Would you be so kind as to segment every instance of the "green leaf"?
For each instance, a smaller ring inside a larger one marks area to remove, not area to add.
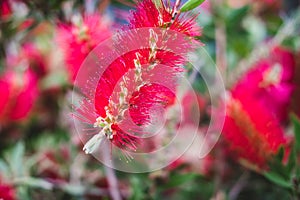
[[[5,158],[12,172],[14,177],[17,177],[22,175],[23,173],[23,164],[24,158],[25,146],[23,142],[18,142],[14,148],[9,152],[8,151],[6,155],[5,153]]]
[[[286,167],[289,174],[291,174],[292,171],[296,165],[296,161],[297,157],[296,158],[296,153],[295,149],[291,149],[290,156],[289,154],[288,162]]]
[[[131,183],[132,193],[129,199],[132,200],[145,199],[145,194],[146,186],[142,178],[138,176],[133,176],[130,180]]]
[[[284,156],[284,152],[285,154],[284,149],[285,148],[281,146],[275,158],[276,158],[278,162],[282,163]]]
[[[201,5],[205,0],[188,0],[180,9],[181,12],[186,12],[191,10]]]
[[[233,9],[229,11],[227,16],[226,19],[227,23],[230,24],[235,24],[236,26],[236,23],[241,21],[241,19],[245,17],[250,9],[250,6],[245,6],[237,9]]]
[[[277,154],[276,155],[269,163],[270,171],[275,174],[276,174],[286,180],[289,180],[290,178],[290,174],[291,170],[285,165],[283,163],[283,159],[285,152],[285,151],[284,147],[280,147]]]
[[[70,194],[76,196],[83,195],[85,191],[85,188],[83,186],[79,185],[71,185],[67,184],[63,186],[64,191],[65,191]]]
[[[299,118],[295,115],[293,114],[291,117],[292,121],[294,125],[295,143],[296,152],[300,152],[300,122]]]
[[[187,173],[189,174],[176,174],[170,177],[169,183],[164,186],[164,187],[169,188],[176,187],[193,180],[198,177],[199,177],[199,174]]]
[[[267,172],[265,173],[264,174],[264,175],[267,179],[276,184],[284,188],[292,188],[292,184],[288,181],[286,180],[282,177],[276,173],[272,172]]]
[[[295,164],[296,166],[300,164],[297,158],[297,156],[300,152],[300,121],[298,117],[296,115],[292,114],[291,117],[291,119],[294,125],[294,129],[295,139],[294,147],[293,151],[296,151],[294,152],[295,154]],[[295,173],[298,178],[300,178],[300,169],[299,167],[295,167],[296,171]]]
[[[29,186],[30,187],[35,188],[39,188],[47,190],[51,190],[53,188],[53,184],[49,182],[39,178],[27,177],[21,177],[23,178],[19,178],[15,179],[15,183],[19,185]]]
[[[26,186],[19,186],[15,189],[17,189],[17,195],[19,198],[17,199],[27,200],[31,200],[32,198],[29,191],[31,189]]]
[[[0,160],[0,170],[1,174],[6,175],[8,175],[9,171],[9,168],[7,164],[2,160]]]

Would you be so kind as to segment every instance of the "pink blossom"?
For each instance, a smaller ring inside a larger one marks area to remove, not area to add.
[[[5,20],[9,18],[11,16],[12,12],[11,6],[9,2],[9,0],[2,0],[0,3],[0,18],[1,20]]]
[[[5,183],[2,183],[2,180],[0,183],[0,198],[4,200],[16,200],[16,192],[14,188],[12,186]]]
[[[102,16],[95,14],[93,15],[88,15],[84,16],[80,22],[68,24],[61,24],[57,29],[57,41],[64,54],[64,58],[69,74],[70,81],[74,81],[81,65],[87,56],[98,44],[106,39],[111,36],[111,32],[109,28],[109,24]]]
[[[292,54],[288,51],[279,47],[272,49],[269,56],[257,62],[253,68],[236,84],[230,92],[230,96],[227,105],[227,114],[223,132],[224,136],[228,142],[232,151],[236,153],[236,156],[240,159],[246,160],[254,165],[261,167],[266,167],[266,163],[278,150],[280,146],[286,146],[287,142],[281,123],[283,120],[287,120],[288,108],[291,100],[291,96],[293,89],[292,81],[294,73],[294,59]]]
[[[0,90],[1,94],[0,105],[0,114],[1,124],[10,122],[11,121],[18,121],[26,119],[29,115],[37,99],[38,95],[37,77],[31,70],[27,70],[24,72],[17,72],[10,70],[2,75],[0,79]]]
[[[261,101],[281,122],[287,119],[289,104],[290,106],[291,97],[294,87],[293,82],[292,84],[295,68],[295,61],[292,53],[280,47],[275,47],[277,48],[272,49],[268,57],[256,63],[252,70],[249,71],[237,84],[232,91],[233,96],[246,96],[252,95],[257,101]]]
[[[236,96],[236,95],[230,99],[227,106],[227,114],[223,130],[223,135],[229,144],[230,149],[238,159],[246,160],[254,165],[261,167],[265,167],[267,163],[265,162],[268,160],[278,151],[280,146],[286,145],[286,141],[283,129],[282,129],[278,120],[265,106],[265,105],[258,101],[252,96]]]

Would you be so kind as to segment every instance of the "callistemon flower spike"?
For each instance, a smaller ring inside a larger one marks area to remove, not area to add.
[[[175,15],[175,14],[172,12],[176,10],[175,5],[172,11],[170,3],[166,6],[162,0],[160,4],[155,3],[151,0],[144,0],[137,5],[136,11],[132,13],[132,16],[129,21],[129,28],[133,29],[138,28],[153,27],[168,28],[171,30],[177,31],[191,37],[200,36],[201,34],[201,29],[197,24],[195,18],[198,16],[190,16],[189,13],[179,13]]]
[[[171,9],[161,1],[161,5],[157,5],[150,0],[146,0],[139,3],[136,11],[132,13],[129,26],[129,33],[132,29],[141,28],[149,28],[147,35],[136,38],[139,35],[124,35],[120,34],[117,40],[127,45],[123,46],[133,45],[127,41],[137,45],[142,40],[147,42],[148,47],[130,51],[118,57],[106,67],[97,82],[94,98],[95,117],[93,127],[99,129],[97,133],[87,142],[83,149],[87,153],[94,153],[103,141],[107,139],[114,145],[124,151],[128,160],[132,157],[126,151],[136,151],[141,139],[135,135],[140,134],[148,134],[143,132],[145,127],[152,122],[156,110],[153,108],[166,108],[175,102],[176,80],[179,73],[183,72],[182,65],[186,62],[185,57],[189,51],[193,50],[192,40],[180,39],[170,37],[166,34],[163,39],[160,39],[154,28],[165,28],[184,35],[189,38],[200,35],[200,29],[196,24],[193,17],[176,15],[172,14],[175,8]],[[181,53],[178,55],[169,50],[171,47],[181,49]],[[79,113],[88,112],[79,107]],[[89,98],[93,98],[93,95],[88,94]],[[165,85],[158,84],[157,81],[164,84]],[[168,67],[161,67],[160,64]]]
[[[64,59],[69,75],[70,82],[74,82],[81,65],[89,53],[101,42],[102,42],[111,36],[111,32],[109,28],[110,23],[103,17],[99,16],[99,14],[93,14],[91,15],[86,15],[81,18],[78,16],[74,16],[72,22],[68,24],[62,23],[57,27],[57,34],[56,38],[58,45],[61,49],[64,55]]]
[[[281,47],[276,47],[271,50],[269,56],[257,62],[250,71],[245,74],[230,91],[231,96],[228,100],[227,105],[227,114],[223,131],[223,135],[230,145],[230,149],[238,154],[237,156],[245,161],[256,165],[261,168],[267,167],[267,163],[277,152],[281,146],[287,146],[287,141],[282,124],[287,118],[289,105],[293,89],[293,77],[295,65],[293,54]]]

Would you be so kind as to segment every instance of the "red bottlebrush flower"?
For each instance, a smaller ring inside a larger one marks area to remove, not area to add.
[[[96,95],[100,93],[99,98],[96,97],[96,108],[100,116],[105,116],[105,112],[104,108],[107,106],[110,95],[118,80],[130,69],[134,69],[135,65],[134,60],[137,59],[137,54],[139,55],[139,59],[140,65],[144,65],[149,64],[154,62],[175,67],[185,62],[183,58],[169,51],[157,50],[155,58],[149,59],[151,55],[150,47],[149,49],[138,50],[129,52],[115,60],[108,68],[103,74],[98,84],[98,85],[102,87],[97,87]],[[169,24],[167,27],[174,31],[177,31],[188,36],[200,36],[200,29],[197,25],[193,17],[184,16],[185,18],[181,15],[176,15],[175,20],[172,20],[172,11],[167,9],[162,2],[162,8],[158,8],[151,0],[145,0],[147,1],[140,2],[137,6],[137,10],[132,13],[132,17],[130,19],[130,23],[129,28],[144,28],[157,27],[166,28],[165,24]],[[187,52],[186,48],[187,49],[192,49],[191,44],[186,44],[186,40],[184,44],[176,43],[175,42],[174,46],[181,47],[183,52]],[[163,22],[160,22],[160,12],[162,12]]]
[[[15,200],[16,198],[16,192],[14,188],[10,185],[8,185],[4,183],[1,183],[0,181],[0,199],[7,200]]]
[[[5,124],[14,121],[18,121],[26,119],[29,115],[31,111],[34,104],[38,97],[38,78],[45,75],[46,71],[46,67],[44,59],[39,50],[32,43],[27,43],[21,47],[19,54],[17,56],[13,55],[9,55],[6,61],[6,65],[7,69],[0,77],[0,92],[2,97],[0,101],[0,114],[1,124]]]
[[[0,106],[0,114],[1,124],[7,123],[11,121],[17,121],[25,119],[29,115],[32,108],[38,96],[37,79],[34,73],[30,70],[26,70],[25,72],[17,72],[9,71],[4,74],[0,79],[0,91],[1,95]]]
[[[233,96],[229,101],[227,107],[227,114],[223,130],[223,134],[230,145],[230,149],[237,154],[238,158],[246,160],[254,165],[264,168],[272,155],[276,154],[280,147],[286,145],[286,140],[282,129],[279,122],[261,102],[256,101],[256,99],[250,96]]]
[[[161,0],[160,5],[156,5],[152,0],[144,0],[137,5],[136,11],[132,13],[132,17],[129,22],[129,28],[139,28],[152,27],[169,28],[174,31],[182,33],[192,37],[201,35],[200,29],[195,20],[196,16],[192,17],[185,14],[177,14],[175,8],[171,9],[166,7],[163,0]]]
[[[270,56],[260,61],[255,65],[253,70],[249,71],[237,84],[231,91],[231,96],[227,105],[227,112],[223,133],[229,144],[231,149],[237,153],[239,158],[243,158],[260,167],[266,167],[266,161],[272,157],[278,150],[281,145],[286,146],[286,139],[280,123],[282,120],[286,120],[292,92],[292,79],[294,72],[294,60],[292,54],[283,49],[277,47],[271,50]]]
[[[127,53],[118,58],[106,69],[102,75],[100,81],[99,79],[98,86],[96,92],[96,96],[95,100],[96,104],[95,106],[97,111],[100,116],[105,116],[106,113],[104,108],[108,105],[109,99],[117,83],[120,79],[125,74],[131,69],[135,69],[135,61],[137,58],[137,54],[141,66],[142,65],[148,65],[151,63],[156,62],[163,65],[172,66],[176,70],[180,71],[181,69],[177,65],[184,63],[183,57],[176,55],[172,52],[159,50],[156,52],[156,56],[154,60],[149,60],[150,54],[151,54],[150,50],[138,50]],[[163,74],[167,75],[166,73]],[[169,72],[172,73],[174,72]]]
[[[184,55],[188,52],[193,49],[191,37],[200,35],[200,30],[196,25],[194,18],[187,15],[182,16],[181,14],[176,15],[174,10],[168,9],[163,4],[159,7],[149,0],[138,3],[136,11],[132,13],[130,20],[129,30],[137,28],[147,28],[147,35],[143,39],[149,47],[141,47],[136,50],[132,50],[123,54],[114,60],[104,71],[101,75],[96,87],[95,96],[86,94],[95,98],[94,103],[95,113],[98,117],[94,126],[101,128],[100,132],[92,137],[86,144],[84,148],[86,153],[92,153],[99,145],[105,136],[114,144],[122,149],[137,150],[136,144],[141,140],[131,132],[142,134],[141,129],[151,123],[151,110],[157,106],[161,108],[165,108],[172,104],[175,100],[174,92],[176,83],[175,78],[177,74],[183,71],[181,65],[185,63]],[[173,40],[159,41],[158,36],[152,28],[156,27],[161,28],[168,28],[172,31],[186,36],[190,40]],[[121,36],[120,41],[139,41],[138,35],[134,36],[129,35]],[[172,48],[182,49],[182,53],[178,55],[172,52]],[[163,49],[157,48],[162,42],[165,45]],[[78,112],[81,115],[86,112],[84,108]],[[159,65],[169,66],[164,68]],[[163,84],[160,84],[162,80]]]
[[[66,63],[70,78],[71,82],[75,80],[77,73],[81,65],[87,56],[98,44],[111,36],[111,33],[109,29],[109,24],[107,20],[95,14],[95,15],[84,16],[82,20],[78,22],[74,22],[70,24],[63,24],[58,27],[57,32],[57,41],[62,50],[64,54],[65,63]]]
[[[255,101],[261,101],[280,121],[284,121],[287,119],[288,111],[294,86],[292,84],[295,68],[295,61],[292,53],[280,47],[275,47],[270,53],[268,57],[260,61],[254,66],[252,70],[247,73],[246,76],[241,79],[232,91],[233,95],[242,96],[250,95],[254,96],[257,100]]]
[[[1,20],[5,20],[9,18],[11,16],[12,12],[11,6],[9,2],[9,0],[2,0],[0,3],[0,18]]]
[[[133,93],[129,101],[129,112],[131,117],[135,124],[140,125],[145,125],[145,123],[149,123],[151,119],[150,120],[151,114],[151,109],[155,109],[156,106],[165,108],[170,105],[174,104],[175,95],[172,91],[164,86],[157,84],[147,84],[142,86],[139,90]]]
[[[139,140],[138,137],[135,136],[131,134],[129,134],[123,130],[116,124],[112,124],[111,127],[112,131],[115,133],[113,138],[112,139],[112,143],[121,148],[127,150],[136,150],[136,146]]]

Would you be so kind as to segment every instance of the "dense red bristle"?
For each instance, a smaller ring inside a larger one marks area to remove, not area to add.
[[[94,14],[95,15],[88,15],[83,18],[81,23],[77,24],[73,23],[67,24],[60,24],[57,30],[57,41],[63,51],[64,55],[65,62],[69,73],[69,77],[71,81],[74,81],[81,66],[83,62],[88,55],[98,44],[111,36],[111,32],[108,28],[108,22],[106,21],[98,15]],[[82,31],[82,33],[79,32]]]
[[[119,96],[121,91],[119,83],[123,81],[124,86],[129,92],[128,96],[124,99],[129,105],[124,104],[123,107],[128,106],[129,113],[128,117],[132,118],[133,123],[138,126],[148,124],[150,117],[150,109],[154,106],[160,105],[164,108],[174,103],[175,100],[174,87],[169,88],[155,84],[151,84],[146,81],[139,83],[135,82],[127,83],[124,78],[131,72],[136,70],[137,66],[136,60],[142,68],[140,73],[152,73],[144,69],[149,67],[153,63],[167,66],[174,71],[160,73],[165,75],[163,76],[152,74],[153,76],[157,76],[161,79],[165,79],[163,84],[170,85],[175,84],[167,82],[174,82],[175,72],[183,72],[182,66],[186,61],[184,57],[188,52],[194,48],[192,44],[193,37],[201,35],[200,30],[195,21],[195,17],[186,14],[182,15],[178,14],[174,19],[171,13],[172,11],[164,6],[157,8],[155,4],[150,0],[146,0],[138,3],[136,11],[133,11],[129,20],[129,24],[126,30],[130,30],[138,28],[165,28],[182,34],[189,38],[189,40],[181,40],[169,42],[155,41],[160,44],[166,44],[163,49],[158,48],[154,51],[156,56],[152,57],[153,50],[149,47],[142,47],[136,50],[129,51],[118,57],[111,63],[107,67],[101,75],[97,83],[94,99],[94,106],[97,117],[106,118],[108,114],[113,116],[115,121],[112,126],[113,136],[110,140],[116,146],[130,150],[135,150],[136,145],[139,141],[138,137],[134,136],[130,132],[128,126],[126,130],[120,129],[124,116],[120,116],[123,112],[120,107]],[[182,49],[182,53],[178,55],[167,49],[173,47]],[[136,38],[130,38],[130,34],[125,36],[120,35],[121,39],[136,41]],[[133,77],[126,77],[131,80]],[[138,129],[133,127],[132,130]],[[146,44],[149,44],[150,39]],[[145,76],[140,74],[143,78]]]
[[[266,167],[267,161],[279,150],[280,146],[285,146],[287,143],[281,123],[287,120],[287,115],[293,88],[292,85],[292,75],[295,67],[292,54],[288,51],[281,48],[277,47],[272,49],[269,56],[257,62],[251,70],[235,85],[231,91],[231,96],[227,106],[228,111],[225,122],[223,133],[233,151],[238,153],[238,157],[246,160],[260,167]]]

